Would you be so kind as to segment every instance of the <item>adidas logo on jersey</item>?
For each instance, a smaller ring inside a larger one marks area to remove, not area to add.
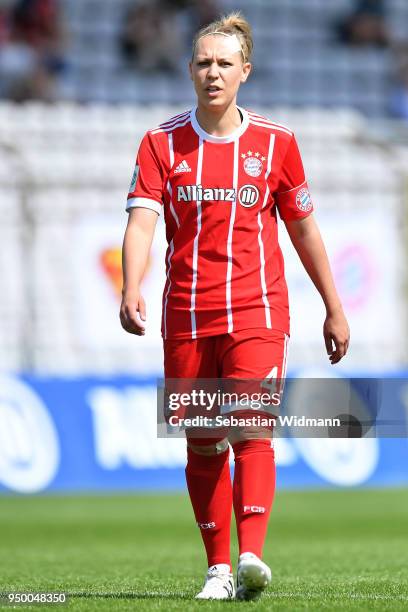
[[[191,169],[188,164],[184,159],[176,168],[174,171],[174,174],[178,173],[187,172],[191,172]]]

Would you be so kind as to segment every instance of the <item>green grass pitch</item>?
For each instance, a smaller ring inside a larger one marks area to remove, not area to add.
[[[384,490],[344,490],[293,492],[277,491],[264,557],[273,570],[273,585],[257,603],[194,601],[193,597],[201,587],[206,568],[199,532],[193,521],[188,499],[183,495],[161,495],[0,497],[0,591],[64,591],[70,595],[69,604],[56,609],[89,610],[160,610],[171,611],[220,610],[230,606],[254,610],[404,610],[408,610],[408,489]],[[52,609],[38,604],[34,606],[17,606],[19,610]],[[235,531],[233,531],[233,562],[237,555]]]

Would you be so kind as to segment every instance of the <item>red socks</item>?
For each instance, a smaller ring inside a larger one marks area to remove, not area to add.
[[[275,469],[274,454],[270,439],[251,439],[233,444],[235,456],[235,471],[232,489],[229,464],[229,449],[217,455],[201,455],[187,447],[186,481],[196,520],[200,528],[208,559],[208,566],[224,563],[231,566],[230,555],[230,527],[233,502],[237,526],[239,545],[239,554],[250,551],[262,559],[262,551],[275,489]],[[194,445],[199,440],[193,440]]]
[[[187,448],[187,454],[188,460],[186,468],[186,479],[189,493],[196,520],[200,528],[208,559],[208,566],[224,563],[231,567],[230,552],[230,537],[232,506],[232,488],[229,464],[229,449],[217,455],[201,455]]]
[[[239,545],[239,554],[246,552],[251,552],[261,558],[263,546],[266,535],[269,516],[273,500],[275,488],[275,468],[274,453],[270,439],[253,439],[234,443],[233,448],[235,456],[235,468],[233,488],[233,503],[237,526]]]

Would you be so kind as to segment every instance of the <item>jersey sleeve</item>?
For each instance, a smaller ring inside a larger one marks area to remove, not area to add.
[[[137,156],[136,163],[127,199],[126,211],[136,207],[147,208],[153,210],[160,215],[163,204],[164,178],[164,173],[157,154],[153,147],[152,138],[149,133],[146,133],[140,145]]]
[[[289,221],[303,218],[309,215],[313,210],[313,205],[306,180],[302,161],[296,139],[292,136],[282,165],[278,187],[274,195],[280,217],[285,221]]]

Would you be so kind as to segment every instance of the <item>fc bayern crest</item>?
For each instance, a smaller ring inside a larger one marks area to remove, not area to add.
[[[260,159],[253,157],[249,157],[245,159],[244,164],[244,169],[247,174],[252,177],[257,177],[261,174],[263,165]]]
[[[244,153],[240,156],[244,159],[243,167],[246,174],[252,177],[259,177],[263,170],[263,162],[266,158],[258,152],[253,153],[251,150],[246,153]]]
[[[307,212],[311,210],[312,208],[312,203],[311,198],[309,192],[307,188],[303,188],[298,191],[296,198],[296,206],[303,212]]]

